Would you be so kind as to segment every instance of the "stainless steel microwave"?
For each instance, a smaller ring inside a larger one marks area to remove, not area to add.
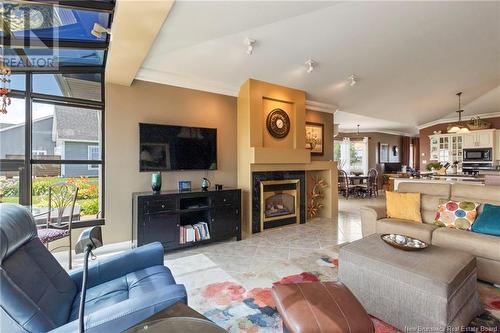
[[[481,161],[488,162],[492,161],[492,148],[475,148],[471,149],[464,149],[463,152],[464,155],[463,158],[464,161],[472,162],[476,162]]]

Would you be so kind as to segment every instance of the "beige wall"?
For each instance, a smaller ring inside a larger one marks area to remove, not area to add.
[[[139,172],[139,134],[138,123],[143,122],[202,127],[217,128],[218,152],[218,171],[208,171],[162,172],[163,190],[176,189],[178,180],[191,180],[193,187],[200,187],[200,177],[208,177],[213,183],[218,183],[233,187],[237,186],[236,153],[236,98],[222,95],[135,80],[131,87],[106,84],[106,104],[105,117],[106,125],[105,148],[106,177],[105,181],[106,191],[106,225],[103,229],[103,241],[108,243],[131,240],[132,220],[132,191],[150,191],[150,172]]]
[[[333,160],[333,135],[334,119],[333,114],[329,113],[314,111],[310,110],[306,110],[306,122],[311,122],[320,123],[324,124],[324,153],[322,156],[314,155],[311,156],[311,160],[318,160],[329,161]]]
[[[374,132],[360,132],[360,137],[369,137],[369,168],[375,168],[377,163],[378,147],[378,143],[385,143],[389,145],[390,154],[392,155],[392,146],[398,146],[399,156],[398,160],[390,160],[390,162],[401,162],[401,135],[396,135]],[[341,133],[335,138],[340,141],[344,137],[352,137],[356,138],[358,137],[356,133]]]

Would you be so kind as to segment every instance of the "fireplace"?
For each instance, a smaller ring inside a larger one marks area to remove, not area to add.
[[[300,179],[289,179],[285,180],[265,180],[260,182],[260,212],[261,230],[266,228],[268,223],[274,221],[295,218],[296,223],[300,223]]]
[[[257,172],[252,172],[252,181],[253,185],[252,198],[252,233],[257,233],[270,228],[277,227],[289,224],[301,223],[305,223],[305,195],[305,171],[259,171]]]

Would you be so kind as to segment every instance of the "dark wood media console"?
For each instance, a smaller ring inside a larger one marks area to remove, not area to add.
[[[161,242],[165,250],[173,250],[227,239],[234,237],[241,241],[241,189],[225,189],[218,191],[214,190],[181,192],[177,191],[167,191],[156,194],[149,192],[139,192],[133,193],[133,215],[132,232],[133,246],[138,246],[157,241]],[[182,242],[181,227],[192,226],[201,222],[205,222],[210,234],[210,239]]]

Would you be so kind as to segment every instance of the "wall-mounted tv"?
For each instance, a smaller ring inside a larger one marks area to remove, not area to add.
[[[153,124],[139,123],[140,139],[140,171],[161,171],[184,170],[213,170],[217,169],[217,129]]]

